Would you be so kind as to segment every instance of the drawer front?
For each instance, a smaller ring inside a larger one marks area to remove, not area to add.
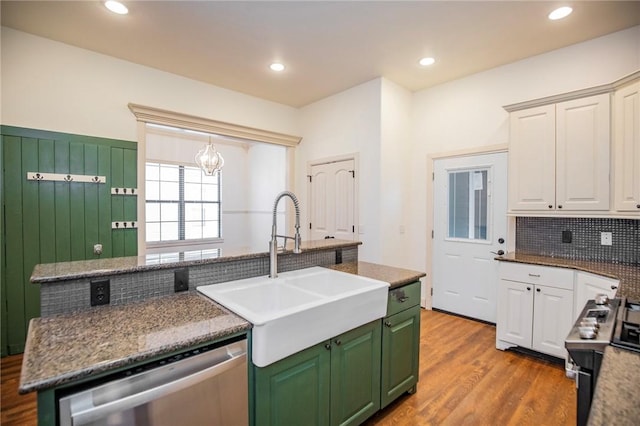
[[[501,280],[502,279],[533,284],[543,285],[551,287],[573,290],[574,276],[574,271],[571,269],[560,268],[509,262],[501,262],[499,272]]]
[[[421,289],[420,282],[419,281],[390,290],[388,296],[387,315],[392,315],[414,306],[419,305],[420,301]]]

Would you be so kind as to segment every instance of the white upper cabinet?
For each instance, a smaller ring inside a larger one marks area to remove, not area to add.
[[[508,201],[510,210],[548,210],[555,207],[555,105],[547,105],[513,112],[510,116],[510,133],[508,187]]]
[[[614,163],[614,196],[615,210],[640,212],[640,80],[616,90],[614,97],[614,126],[613,131]]]
[[[609,211],[610,119],[610,94],[602,94],[583,98],[510,112],[509,176],[509,211]]]
[[[609,178],[610,160],[610,94],[603,94],[564,102],[556,104],[556,208],[564,210],[609,210],[610,186]]]

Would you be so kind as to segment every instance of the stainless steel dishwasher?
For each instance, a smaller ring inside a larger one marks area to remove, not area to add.
[[[248,425],[247,339],[241,340],[219,346],[214,345],[182,353],[119,373],[114,377],[103,379],[102,383],[89,384],[59,399],[59,425],[172,425]]]

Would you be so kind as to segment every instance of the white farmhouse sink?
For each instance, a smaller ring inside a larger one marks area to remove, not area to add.
[[[263,367],[306,348],[364,324],[385,316],[389,283],[320,267],[311,268],[281,273],[278,278],[258,277],[198,287],[198,291],[243,317],[254,325],[252,332],[252,361],[259,367]]]

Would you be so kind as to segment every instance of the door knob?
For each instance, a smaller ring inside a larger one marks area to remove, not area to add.
[[[501,256],[505,254],[504,250],[498,250],[497,252],[491,251],[491,253]]]
[[[504,244],[505,241],[504,238],[499,238],[498,241],[499,244]]]

